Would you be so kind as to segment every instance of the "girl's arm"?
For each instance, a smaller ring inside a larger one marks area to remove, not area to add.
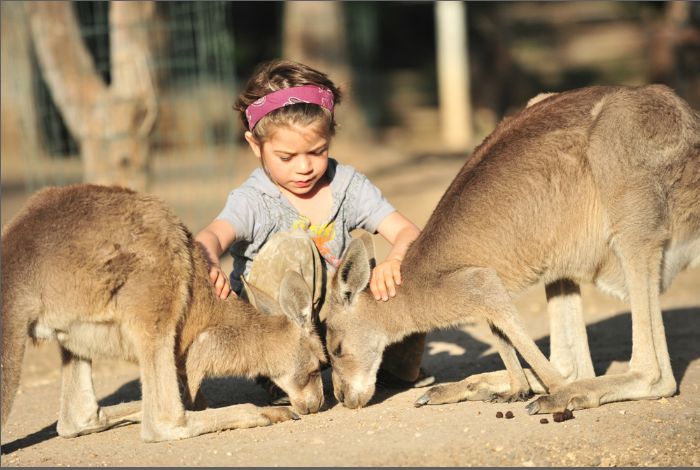
[[[195,236],[195,241],[199,243],[203,250],[205,258],[210,266],[209,276],[214,283],[217,293],[222,299],[226,299],[231,291],[228,275],[220,268],[219,257],[229,245],[235,241],[236,237],[236,233],[233,227],[229,223],[222,220],[215,220]]]
[[[388,215],[378,226],[377,231],[393,246],[384,262],[377,265],[373,270],[370,283],[370,288],[376,300],[388,300],[389,296],[394,297],[396,293],[395,285],[401,285],[400,266],[409,246],[420,234],[418,227],[396,211]]]

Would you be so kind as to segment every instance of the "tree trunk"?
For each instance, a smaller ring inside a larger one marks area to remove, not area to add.
[[[336,119],[340,126],[339,137],[356,140],[365,137],[367,132],[363,117],[356,100],[352,96],[351,78],[345,27],[343,20],[343,3],[327,1],[292,1],[284,3],[283,57],[312,67],[328,75],[336,85],[340,85],[345,93],[344,101],[336,113]]]
[[[20,174],[15,168],[23,168],[25,189],[34,191],[36,184],[43,185],[42,173],[36,170],[40,163],[43,151],[38,128],[36,101],[33,88],[32,44],[26,15],[22,2],[2,2],[2,94],[2,147],[3,177],[7,177],[9,172],[14,178]],[[6,172],[9,166],[10,171]]]
[[[146,190],[149,146],[148,138],[157,114],[156,91],[149,71],[150,57],[146,25],[154,11],[153,2],[110,2],[111,85],[107,86],[95,69],[94,63],[81,37],[72,2],[58,1],[54,2],[26,2],[34,44],[42,73],[69,130],[79,144],[86,182],[105,184],[117,184],[140,190]]]

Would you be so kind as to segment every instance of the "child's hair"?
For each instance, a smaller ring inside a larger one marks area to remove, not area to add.
[[[334,94],[334,106],[338,105],[342,98],[342,93],[325,74],[303,64],[286,60],[277,59],[258,65],[248,83],[244,92],[240,94],[233,108],[241,112],[241,120],[246,129],[250,131],[249,125],[245,111],[252,103],[269,94],[278,90],[307,85],[318,85],[328,89]],[[323,130],[327,129],[328,136],[332,137],[335,133],[337,124],[331,111],[319,105],[310,103],[299,103],[277,109],[269,113],[259,120],[252,131],[253,136],[257,142],[262,144],[269,139],[274,128],[278,126],[288,126],[295,125],[306,126],[313,123],[318,123]]]

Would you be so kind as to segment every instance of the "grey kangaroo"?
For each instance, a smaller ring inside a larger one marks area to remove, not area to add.
[[[142,422],[142,438],[149,442],[186,438],[223,429],[262,426],[298,417],[288,408],[262,408],[247,404],[206,410],[208,404],[199,388],[203,378],[230,375],[269,377],[289,394],[293,407],[301,413],[315,412],[324,404],[320,368],[326,359],[323,347],[311,321],[311,292],[299,274],[287,273],[280,288],[279,304],[254,286],[246,286],[253,305],[237,298],[219,299],[209,279],[207,264],[200,248],[172,210],[159,198],[116,187],[80,185],[63,189],[48,188],[36,193],[2,231],[1,299],[2,425],[7,420],[18,385],[27,335],[36,342],[56,338],[61,348],[63,367],[62,399],[57,428],[59,435],[69,437],[101,431],[125,422]],[[94,357],[134,361],[140,364],[143,401],[100,408],[92,386],[91,366]],[[182,400],[178,388],[178,375],[185,389]]]
[[[386,303],[374,301],[367,287],[373,255],[371,238],[352,241],[332,281],[331,308],[327,320],[327,344],[333,369],[335,396],[348,407],[364,406],[374,393],[375,376],[385,347],[412,333],[465,324],[480,316],[489,322],[507,371],[475,375],[457,383],[432,388],[416,402],[416,406],[471,400],[513,401],[533,392],[547,393],[528,405],[528,413],[546,413],[595,407],[609,402],[671,396],[677,388],[670,364],[658,298],[681,270],[700,265],[700,115],[665,86],[654,85],[641,87],[601,86],[538,96],[518,115],[505,119],[475,151],[441,199],[420,237],[412,244],[402,264],[402,283],[395,298]],[[633,347],[629,373],[595,378],[582,316],[579,284],[592,282],[603,292],[632,303]],[[525,331],[511,299],[540,282],[546,286],[551,329],[551,363],[547,361]],[[523,370],[515,356],[515,346],[532,368]]]

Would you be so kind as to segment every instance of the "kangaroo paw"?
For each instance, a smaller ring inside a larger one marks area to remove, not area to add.
[[[290,420],[299,420],[300,418],[291,408],[273,407],[266,407],[261,409],[261,414],[268,418],[271,423],[278,423]]]
[[[525,402],[528,397],[530,396],[529,391],[521,391],[514,393],[509,392],[498,394],[493,394],[488,397],[483,401],[493,403],[504,403]]]
[[[492,394],[487,390],[476,390],[464,381],[451,384],[437,386],[432,388],[418,399],[413,405],[418,408],[426,404],[435,405],[450,403],[454,403],[462,401],[479,401],[484,400]]]

